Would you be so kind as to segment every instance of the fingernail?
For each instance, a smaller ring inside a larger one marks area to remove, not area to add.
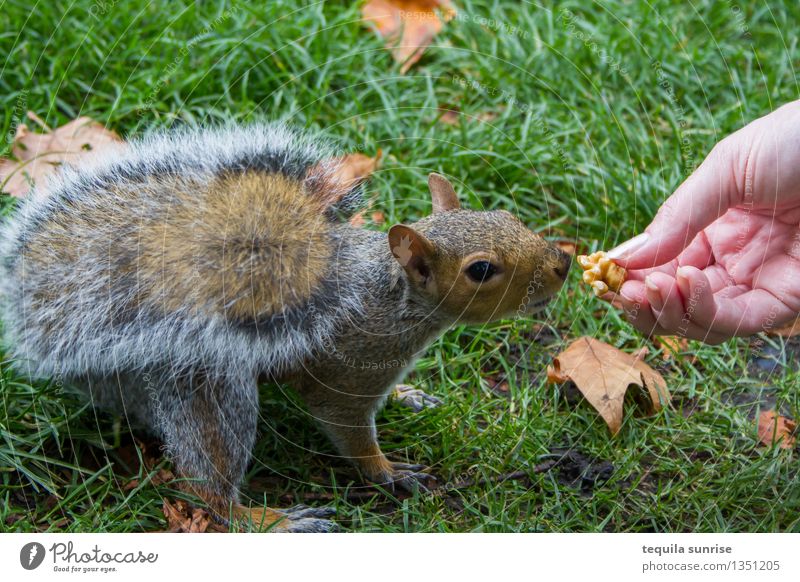
[[[634,303],[637,301],[637,298],[623,285],[619,293],[622,298],[629,302]]]
[[[663,309],[663,303],[661,297],[660,291],[658,287],[649,277],[645,279],[645,285],[647,297],[649,302],[654,309],[659,310]]]
[[[608,251],[608,257],[615,260],[620,259],[626,259],[634,252],[643,246],[649,239],[649,234],[645,232]]]

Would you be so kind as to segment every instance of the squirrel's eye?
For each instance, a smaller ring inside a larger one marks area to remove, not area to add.
[[[497,271],[497,267],[488,261],[481,260],[473,263],[467,268],[466,272],[471,279],[476,282],[482,282],[493,276]]]

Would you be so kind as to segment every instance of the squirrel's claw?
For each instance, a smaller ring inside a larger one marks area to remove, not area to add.
[[[331,507],[310,507],[303,505],[297,505],[282,511],[287,517],[280,525],[280,529],[290,533],[325,533],[338,531],[340,529],[338,524],[326,518],[330,517],[336,514],[336,510]]]
[[[406,491],[412,493],[417,489],[422,492],[427,492],[431,490],[428,484],[432,482],[434,487],[437,479],[431,474],[421,471],[425,466],[398,462],[391,462],[392,472],[386,484],[389,489],[394,492],[398,488]]]
[[[415,412],[419,412],[426,408],[434,408],[443,404],[443,401],[437,397],[427,394],[422,390],[406,384],[397,384],[393,392],[393,399],[400,405],[410,408]]]

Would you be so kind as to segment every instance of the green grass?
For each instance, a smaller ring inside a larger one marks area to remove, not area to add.
[[[229,14],[223,2],[51,1],[0,0],[1,93],[6,103],[0,125],[6,135],[30,109],[54,126],[80,115],[90,115],[127,136],[155,126],[276,118],[323,131],[349,150],[384,151],[384,163],[369,188],[390,223],[413,220],[430,211],[423,176],[437,169],[462,181],[462,196],[473,208],[509,208],[548,237],[576,240],[584,250],[607,248],[643,229],[662,201],[722,136],[798,95],[797,1],[627,3],[623,0],[535,4],[513,0],[456,0],[463,16],[447,25],[420,63],[403,76],[377,37],[360,22],[356,3],[237,2]],[[760,448],[747,406],[765,386],[787,413],[800,417],[797,367],[786,365],[768,378],[753,373],[748,339],[713,347],[691,344],[687,354],[665,362],[654,347],[648,360],[662,370],[674,396],[673,407],[649,419],[627,414],[620,434],[613,439],[594,411],[543,380],[546,363],[570,340],[587,334],[629,351],[648,344],[613,311],[579,287],[575,272],[540,328],[527,320],[451,330],[420,361],[410,381],[445,400],[443,407],[416,414],[390,404],[379,419],[381,440],[389,457],[428,463],[445,484],[470,476],[479,483],[444,496],[347,498],[361,483],[297,406],[293,396],[274,386],[263,387],[264,418],[246,493],[279,507],[332,491],[342,525],[360,531],[800,531],[800,488],[797,452]],[[96,413],[57,382],[29,384],[1,363],[0,371],[0,531],[139,531],[165,528],[161,497],[181,497],[168,485],[150,483],[125,420]],[[530,479],[483,485],[481,479],[532,468],[556,448],[573,448],[592,461],[613,463],[611,479],[580,490],[563,469],[532,474]],[[457,106],[464,116],[459,127],[438,122],[440,105]],[[495,395],[486,382],[501,373],[509,379],[509,395]],[[2,214],[12,211],[13,202],[0,196]]]

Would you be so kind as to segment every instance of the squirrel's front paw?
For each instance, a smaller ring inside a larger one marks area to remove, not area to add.
[[[389,465],[382,475],[372,479],[377,484],[386,487],[394,492],[398,488],[413,493],[416,487],[425,493],[436,486],[436,478],[432,475],[421,470],[425,468],[423,465],[419,465],[397,462],[389,462]]]
[[[403,406],[410,408],[416,412],[420,412],[425,408],[434,408],[442,405],[442,400],[426,393],[422,390],[406,384],[397,384],[393,392],[393,397],[394,401]]]

